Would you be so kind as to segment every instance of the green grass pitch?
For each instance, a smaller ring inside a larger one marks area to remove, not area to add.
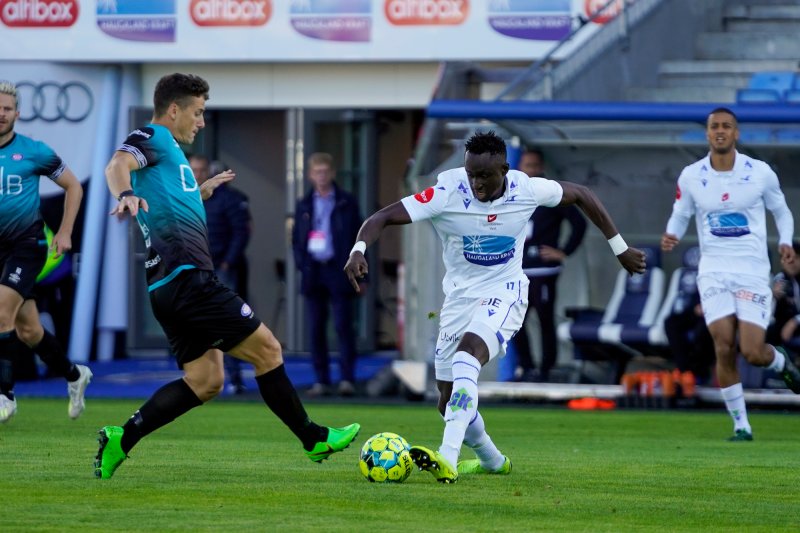
[[[310,463],[289,431],[260,403],[215,402],[193,411],[142,441],[110,481],[92,477],[96,432],[102,424],[121,424],[141,402],[88,400],[86,413],[77,421],[67,419],[67,400],[20,398],[18,415],[0,429],[0,531],[408,531],[412,532],[521,531],[609,532],[628,531],[768,531],[800,531],[800,417],[796,414],[751,413],[755,442],[729,443],[724,440],[731,432],[731,421],[722,408],[717,412],[573,412],[563,409],[516,406],[485,406],[481,408],[492,438],[514,461],[511,476],[462,476],[457,485],[438,485],[428,473],[415,471],[403,485],[371,484],[362,478],[357,468],[358,448],[368,437],[381,431],[397,432],[413,443],[437,447],[443,423],[432,405],[307,404],[314,420],[334,426],[359,421],[363,427],[355,445],[322,464]]]

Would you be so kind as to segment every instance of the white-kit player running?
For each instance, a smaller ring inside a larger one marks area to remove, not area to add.
[[[376,241],[386,226],[430,220],[442,241],[446,272],[443,282],[445,298],[440,317],[440,331],[435,358],[437,387],[440,393],[438,408],[445,421],[444,437],[438,451],[412,445],[411,454],[416,465],[431,472],[439,482],[454,483],[460,473],[510,473],[511,461],[498,450],[485,430],[484,422],[478,410],[478,378],[481,367],[494,357],[504,354],[507,342],[522,326],[526,310],[529,280],[522,270],[522,253],[527,223],[536,207],[576,204],[605,235],[622,266],[630,273],[645,272],[645,254],[638,249],[628,248],[599,199],[585,186],[529,176],[508,167],[504,140],[491,131],[472,135],[466,142],[465,166],[440,173],[436,185],[378,211],[364,222],[344,270],[355,288],[368,269],[364,254],[366,247]],[[458,462],[462,442],[474,451],[478,459]]]
[[[794,222],[776,175],[766,163],[739,153],[734,146],[739,137],[738,122],[734,113],[726,108],[715,108],[707,119],[706,134],[710,149],[706,157],[684,168],[679,177],[673,210],[661,242],[663,251],[672,251],[686,231],[690,218],[694,213],[701,254],[697,283],[705,320],[715,344],[717,377],[726,407],[734,422],[734,434],[729,441],[749,441],[753,439],[746,411],[742,385],[736,363],[737,328],[740,351],[749,363],[778,372],[794,393],[800,392],[800,374],[783,349],[765,343],[765,333],[772,314],[771,270],[767,247],[765,206],[772,212],[779,232],[779,250],[782,263],[789,264],[796,260],[792,245]]]

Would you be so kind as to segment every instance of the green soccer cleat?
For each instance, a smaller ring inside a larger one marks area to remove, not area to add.
[[[735,434],[727,439],[730,442],[753,441],[753,434],[744,429],[739,429],[735,431]]]
[[[329,433],[325,442],[317,442],[312,450],[304,452],[314,462],[319,463],[328,458],[334,453],[339,452],[347,448],[359,433],[360,429],[360,424],[354,423],[341,428],[329,428]]]
[[[796,394],[800,394],[800,371],[794,363],[783,347],[776,347],[776,349],[782,352],[785,358],[785,364],[784,369],[779,373],[789,389]]]
[[[484,474],[507,475],[511,473],[512,467],[512,461],[506,456],[504,456],[504,464],[497,470],[489,470],[484,468],[478,459],[459,461],[457,467],[458,474]]]
[[[98,439],[99,449],[94,464],[94,472],[96,477],[103,479],[107,479],[111,478],[118,467],[128,456],[121,449],[121,440],[123,433],[123,428],[118,426],[105,426],[100,430]]]
[[[438,451],[434,451],[422,446],[412,446],[410,449],[410,454],[413,461],[420,470],[425,470],[429,472],[435,477],[438,482],[445,483],[455,483],[458,479],[458,471],[454,469],[446,459]]]

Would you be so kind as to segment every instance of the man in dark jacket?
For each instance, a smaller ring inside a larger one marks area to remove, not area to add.
[[[317,381],[308,393],[314,397],[331,393],[331,384],[327,338],[327,324],[330,305],[339,342],[341,377],[338,387],[339,395],[350,396],[354,394],[356,351],[353,302],[356,294],[343,271],[362,221],[355,197],[338,187],[334,181],[335,171],[332,155],[325,153],[314,153],[307,159],[308,176],[313,188],[296,204],[293,232],[293,249],[296,266],[302,275],[301,294],[305,297],[311,338],[311,352]]]
[[[245,251],[249,241],[251,232],[251,221],[248,198],[245,194],[223,182],[204,203],[206,213],[209,245],[216,276],[222,283],[247,300],[248,267]],[[231,170],[218,163],[211,165],[208,158],[203,155],[194,154],[188,159],[198,185],[201,185],[212,176],[228,173],[235,176]],[[224,360],[229,382],[229,391],[235,394],[242,394],[245,390],[240,361],[235,358],[226,355]]]
[[[526,322],[531,309],[535,309],[539,319],[542,348],[540,371],[536,374],[531,345],[524,324],[515,337],[515,345],[521,374],[519,380],[524,381],[548,381],[550,371],[556,362],[558,350],[555,320],[555,307],[557,283],[564,259],[573,253],[581,243],[586,230],[586,221],[578,209],[573,205],[558,207],[536,209],[528,223],[528,232],[523,251],[523,270],[530,280],[528,299],[529,305],[526,315]],[[544,161],[542,152],[534,149],[526,149],[521,156],[518,169],[532,177],[544,177]],[[571,232],[569,238],[563,248],[559,248],[561,224],[566,220],[571,225]]]

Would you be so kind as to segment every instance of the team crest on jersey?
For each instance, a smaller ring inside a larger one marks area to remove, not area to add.
[[[19,161],[23,159],[24,158],[23,154],[18,153],[14,153],[13,155],[12,153],[11,159],[14,161]]]
[[[250,306],[246,303],[244,303],[241,308],[240,312],[243,317],[247,317],[248,318],[252,317],[254,313],[253,312]]]
[[[679,200],[681,199],[681,190],[679,185],[677,185],[676,188],[676,199]]]
[[[419,202],[424,204],[430,202],[433,198],[435,189],[432,186],[414,195],[414,198]]]

